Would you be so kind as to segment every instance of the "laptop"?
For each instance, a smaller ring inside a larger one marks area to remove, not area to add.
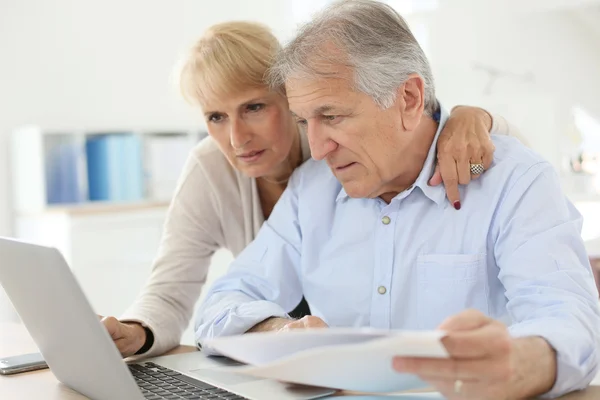
[[[59,381],[76,391],[94,400],[183,399],[210,399],[293,400],[322,398],[335,392],[329,389],[286,384],[272,380],[255,378],[222,369],[240,364],[223,357],[207,357],[201,351],[196,352],[157,357],[134,363],[125,363],[109,335],[89,303],[62,255],[57,249],[0,237],[0,282],[53,373]]]

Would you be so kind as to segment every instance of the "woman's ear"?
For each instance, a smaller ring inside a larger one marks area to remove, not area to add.
[[[399,105],[401,109],[403,128],[408,131],[414,130],[419,124],[424,111],[424,80],[417,74],[411,74],[405,82],[398,90]]]

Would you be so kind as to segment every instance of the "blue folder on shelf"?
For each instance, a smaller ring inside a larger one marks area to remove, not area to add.
[[[60,143],[48,151],[46,163],[46,188],[47,204],[79,203],[84,199],[79,177],[81,154],[82,156],[81,147],[75,143]]]
[[[120,157],[119,159],[123,166],[120,177],[121,193],[121,200],[126,201],[132,201],[141,200],[144,196],[144,176],[143,171],[142,148],[141,142],[139,136],[130,135],[121,137],[120,148]]]
[[[134,134],[107,134],[91,136],[86,140],[87,172],[88,176],[89,199],[93,201],[137,201],[143,199],[144,195],[143,184],[143,171],[141,151],[141,140]]]

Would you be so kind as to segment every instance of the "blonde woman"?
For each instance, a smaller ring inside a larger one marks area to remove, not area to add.
[[[279,47],[278,41],[266,27],[252,22],[229,22],[216,25],[207,30],[192,49],[181,73],[181,88],[186,98],[198,106],[204,115],[210,137],[198,144],[189,156],[167,215],[164,232],[152,273],[144,289],[135,302],[119,319],[107,317],[103,321],[123,357],[134,355],[154,356],[161,354],[178,345],[183,332],[188,325],[196,302],[206,279],[211,257],[218,249],[225,248],[237,256],[253,239],[283,192],[292,171],[310,157],[307,140],[292,117],[285,97],[269,89],[263,79]],[[472,176],[469,171],[469,159],[460,156],[470,149],[470,160],[482,160],[489,168],[494,150],[489,139],[489,131],[495,134],[509,134],[507,123],[500,117],[491,118],[483,109],[461,107],[454,110],[439,139],[438,156],[442,169],[432,177],[432,184],[439,184],[443,176],[448,198],[456,209],[460,209],[458,184],[468,184]],[[303,301],[291,314],[300,317],[310,312]]]

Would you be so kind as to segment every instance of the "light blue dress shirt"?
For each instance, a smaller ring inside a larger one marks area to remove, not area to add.
[[[219,336],[241,334],[268,317],[284,317],[305,297],[313,314],[334,327],[369,327],[389,329],[435,329],[445,318],[471,307],[506,323],[513,337],[536,335],[544,337],[558,353],[558,379],[548,398],[587,386],[597,372],[599,363],[600,313],[597,290],[581,236],[582,217],[562,193],[557,175],[550,164],[512,137],[493,136],[495,151],[493,164],[482,177],[461,189],[462,209],[458,212],[446,201],[444,188],[427,185],[435,164],[436,146],[432,145],[422,171],[414,184],[387,204],[381,199],[356,199],[348,196],[325,162],[309,160],[294,173],[286,190],[256,238],[232,264],[227,274],[215,282],[198,312],[195,327],[197,342],[201,347],[205,339]],[[444,112],[433,144],[448,116]],[[209,347],[203,346],[204,351],[215,354]]]

